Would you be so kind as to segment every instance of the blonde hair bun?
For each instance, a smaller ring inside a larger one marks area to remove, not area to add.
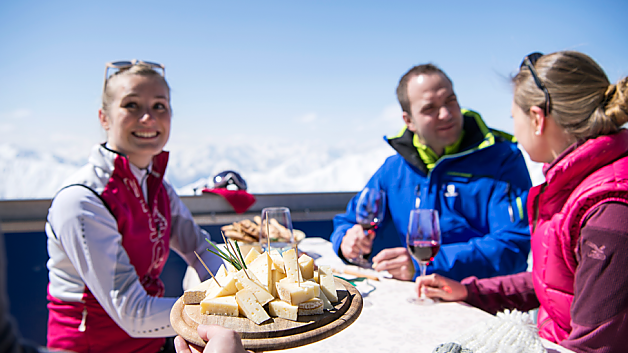
[[[609,86],[605,94],[605,99],[604,112],[617,126],[621,126],[628,122],[628,77],[625,77],[616,84],[609,85]]]

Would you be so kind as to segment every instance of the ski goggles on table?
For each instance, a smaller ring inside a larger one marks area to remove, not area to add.
[[[129,61],[119,61],[106,63],[103,91],[106,87],[107,81],[115,72],[110,75],[109,72],[111,70],[117,70],[116,72],[130,68],[135,65],[145,65],[150,67],[157,72],[163,77],[165,77],[165,66],[162,64],[146,61],[134,59]]]
[[[213,177],[214,188],[224,188],[232,190],[234,189],[241,190],[247,190],[247,185],[245,181],[237,172],[231,171],[224,171],[219,173]]]
[[[543,54],[539,52],[535,52],[525,56],[520,66],[520,70],[525,67],[529,70],[538,88],[544,92],[545,98],[545,104],[543,108],[546,116],[551,112],[551,101],[549,92],[546,87],[540,79],[536,70],[535,65],[539,58],[543,56]]]

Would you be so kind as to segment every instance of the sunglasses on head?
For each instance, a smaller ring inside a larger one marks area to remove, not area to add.
[[[225,188],[229,190],[247,190],[247,185],[244,179],[236,172],[228,170],[223,172],[219,173],[213,177],[214,188]]]
[[[110,75],[109,72],[110,69],[119,71],[131,68],[135,65],[145,65],[150,67],[157,72],[163,77],[165,77],[165,66],[162,64],[146,61],[134,59],[130,61],[119,61],[106,63],[105,75],[103,91],[105,89],[108,80],[115,72]]]
[[[551,112],[551,101],[550,97],[549,92],[545,86],[540,79],[536,70],[535,65],[539,58],[543,56],[543,54],[539,52],[535,52],[526,56],[523,60],[520,66],[520,70],[525,67],[529,70],[538,88],[544,92],[545,98],[545,104],[543,108],[546,116]]]

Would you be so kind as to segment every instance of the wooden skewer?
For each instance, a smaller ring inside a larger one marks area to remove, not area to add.
[[[268,213],[265,214],[266,218],[266,225],[267,231],[266,235],[267,247],[267,251],[270,252],[270,230],[269,232],[270,224],[268,214]]]
[[[298,261],[298,244],[295,243],[295,255],[297,259],[297,263],[298,273],[297,277],[298,281],[298,285],[300,288],[301,281],[300,283],[301,276],[301,272],[300,267]]]
[[[199,260],[212,277],[214,280],[218,285],[218,286],[222,288],[222,287],[215,277],[214,275],[209,269],[203,261],[196,251],[194,251],[195,254]]]
[[[344,268],[343,271],[338,271],[340,270],[333,269],[333,272],[340,274],[344,273],[346,274],[353,275],[359,277],[367,278],[372,280],[379,281],[379,277],[376,276],[371,274],[367,274],[360,271],[349,269],[351,268]]]

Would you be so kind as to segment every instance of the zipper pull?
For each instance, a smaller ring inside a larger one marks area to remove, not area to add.
[[[415,196],[415,209],[419,209],[420,207],[421,199],[420,197],[421,193],[420,189],[420,185],[418,185],[416,189]]]
[[[78,328],[78,331],[81,332],[85,332],[86,330],[86,323],[87,313],[87,309],[85,306],[82,313],[82,320]]]

